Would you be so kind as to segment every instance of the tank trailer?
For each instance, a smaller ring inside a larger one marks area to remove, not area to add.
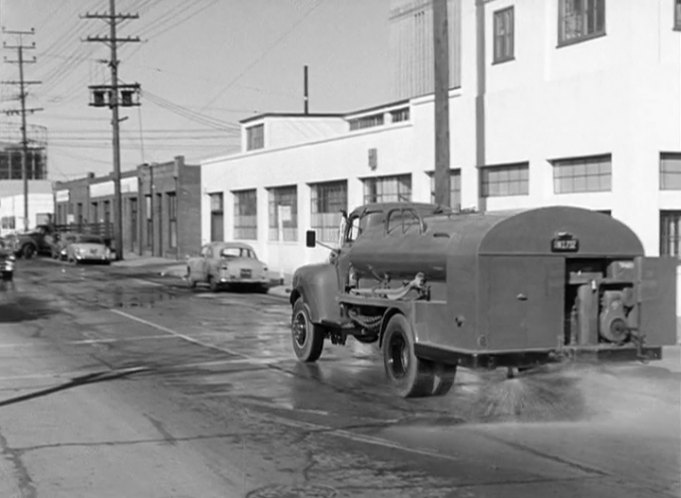
[[[400,396],[409,397],[446,394],[452,386],[457,367],[480,369],[509,368],[508,372],[571,359],[635,361],[661,359],[662,346],[676,343],[676,261],[665,257],[645,257],[641,242],[630,228],[610,216],[582,208],[557,206],[509,212],[457,213],[439,205],[415,203],[386,203],[361,206],[342,218],[339,245],[336,249],[316,241],[315,231],[307,231],[307,246],[324,245],[332,250],[328,262],[302,266],[294,273],[291,293],[293,350],[300,361],[313,362],[320,358],[325,340],[344,345],[348,335],[363,343],[379,343],[388,380]]]

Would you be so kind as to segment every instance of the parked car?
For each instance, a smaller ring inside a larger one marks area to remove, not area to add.
[[[238,285],[251,287],[260,292],[269,292],[269,279],[267,265],[258,259],[254,250],[251,246],[245,243],[233,242],[212,242],[202,247],[200,256],[187,258],[187,273],[186,278],[189,284],[193,288],[199,283],[207,283],[213,291],[232,285]]]
[[[55,235],[55,240],[51,248],[51,255],[53,259],[67,260],[67,246],[72,243],[76,242],[81,234],[74,232],[62,232]]]
[[[15,262],[14,247],[0,238],[0,275],[2,281],[12,281],[13,279]]]
[[[110,264],[112,257],[111,251],[107,246],[104,239],[98,235],[77,234],[74,241],[70,242],[65,248],[67,261],[76,264],[87,262],[96,263]]]

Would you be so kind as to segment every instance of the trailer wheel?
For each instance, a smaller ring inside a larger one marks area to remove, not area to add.
[[[450,390],[454,382],[457,368],[457,365],[450,365],[441,363],[435,364],[435,378],[433,392],[433,396],[439,396],[447,394]]]
[[[321,327],[312,323],[308,307],[305,303],[302,298],[298,298],[295,303],[293,308],[291,325],[293,349],[298,359],[304,362],[315,362],[320,356],[323,348],[324,332]]]
[[[412,397],[427,396],[433,393],[435,378],[434,368],[431,362],[417,358],[414,351],[414,335],[410,324],[403,315],[397,314],[390,319],[386,328],[383,343],[383,354],[385,371],[388,378],[399,395],[403,397]]]
[[[22,246],[21,253],[22,257],[26,259],[30,259],[35,255],[36,251],[35,247],[31,244],[24,244],[26,245]]]

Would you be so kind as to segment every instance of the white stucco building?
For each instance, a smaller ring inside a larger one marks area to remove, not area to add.
[[[680,256],[681,244],[681,0],[495,0],[491,1],[453,0],[448,5],[456,10],[453,49],[460,81],[450,92],[452,204],[484,211],[548,205],[575,205],[608,212],[637,231],[648,255],[669,254]],[[265,114],[242,121],[242,152],[228,157],[218,157],[202,162],[202,238],[249,241],[272,268],[288,273],[300,265],[325,258],[329,251],[305,248],[305,229],[318,228],[322,239],[334,240],[339,208],[351,208],[366,201],[395,200],[431,201],[434,160],[434,98],[428,94],[346,114]],[[414,12],[428,6],[422,1],[412,1]],[[404,24],[404,11],[392,16]],[[395,1],[404,10],[405,1]]]
[[[17,232],[24,232],[24,193],[22,180],[0,180],[0,237]],[[47,180],[29,180],[28,209],[28,229],[33,229],[36,225],[49,222],[54,212],[54,199],[51,181]]]

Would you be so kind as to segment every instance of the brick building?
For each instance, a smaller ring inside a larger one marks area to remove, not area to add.
[[[122,222],[124,254],[130,252],[137,254],[179,258],[200,249],[200,167],[185,164],[183,156],[177,156],[173,161],[156,164],[144,164],[121,174]],[[55,182],[55,223],[72,225],[76,231],[89,223],[97,223],[113,229],[114,215],[114,184],[112,174],[100,177],[91,174],[86,177],[66,182]]]

